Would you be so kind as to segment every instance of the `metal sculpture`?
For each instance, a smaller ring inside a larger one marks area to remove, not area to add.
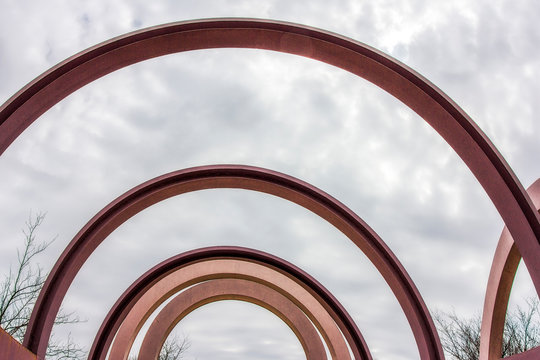
[[[209,19],[168,24],[138,31],[111,40],[79,53],[48,71],[30,83],[0,107],[0,154],[34,121],[59,101],[82,86],[108,73],[143,60],[177,52],[199,49],[231,47],[267,49],[309,57],[339,67],[364,78],[381,87],[423,117],[454,149],[467,165],[483,187],[502,217],[528,269],[537,292],[540,292],[540,216],[529,197],[508,165],[489,140],[466,114],[442,92],[418,74],[396,60],[367,46],[344,37],[308,27],[275,21],[248,19]],[[349,210],[338,207],[328,209],[325,202],[313,202],[306,193],[299,195],[290,189],[276,191],[278,187],[270,186],[278,195],[301,204],[306,201],[313,206],[311,210],[324,217],[339,214],[339,229],[352,236],[378,268],[394,291],[408,317],[422,358],[437,359],[444,358],[430,317],[413,284],[395,258],[375,234]],[[81,263],[94,248],[79,248],[81,235],[95,237],[98,243],[141,204],[133,204],[111,222],[99,222],[99,217],[122,205],[113,203],[88,224],[68,247],[57,263],[46,283],[34,312],[23,345],[43,358],[51,326],[63,296]],[[244,187],[239,179],[231,180],[222,174],[215,179],[208,179],[203,187]],[[354,238],[356,231],[365,232],[366,239]],[[187,180],[180,192],[191,191]],[[167,197],[167,189],[158,196]],[[258,191],[267,191],[263,185]]]
[[[348,346],[356,359],[372,359],[366,343],[351,317],[333,295],[311,276],[293,265],[279,258],[263,252],[244,247],[217,247],[200,249],[184,253],[164,261],[142,276],[124,293],[110,311],[98,332],[89,355],[90,359],[104,359],[107,353],[113,359],[125,359],[137,334],[153,311],[171,295],[193,284],[214,279],[231,278],[254,281],[270,287],[295,304],[317,328],[326,344],[333,359],[346,359],[350,358]],[[108,348],[114,337],[113,346]]]
[[[269,20],[247,19],[206,19],[167,24],[137,31],[108,41],[77,54],[38,77],[7,101],[0,109],[0,154],[4,151],[15,138],[43,113],[72,92],[106,74],[144,60],[178,52],[214,48],[254,48],[272,50],[304,56],[336,66],[364,78],[385,90],[416,112],[438,132],[465,162],[488,194],[513,236],[533,279],[536,289],[540,292],[540,257],[536,256],[540,250],[540,218],[524,189],[506,162],[482,131],[451,99],[416,72],[392,58],[366,45],[338,35],[305,26]]]

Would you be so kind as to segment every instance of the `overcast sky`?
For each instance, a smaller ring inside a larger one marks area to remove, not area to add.
[[[140,63],[107,76],[74,93],[42,116],[0,157],[0,271],[6,273],[22,241],[21,230],[30,213],[47,212],[47,217],[38,234],[41,240],[58,239],[39,260],[47,271],[75,234],[100,209],[133,186],[167,172],[198,165],[230,163],[260,166],[293,175],[320,188],[350,207],[380,235],[403,263],[431,310],[453,311],[464,317],[480,313],[493,252],[503,225],[493,205],[467,168],[442,139],[413,112],[374,85],[343,71],[306,58],[260,50],[220,49],[176,54]],[[4,101],[39,74],[77,52],[118,35],[160,23],[210,17],[255,17],[291,21],[336,32],[380,49],[412,67],[448,94],[477,122],[501,152],[526,188],[540,176],[540,27],[540,5],[535,1],[399,1],[321,0],[299,1],[73,1],[0,0],[0,102]],[[69,291],[63,306],[89,320],[70,329],[75,340],[87,348],[109,308],[132,281],[158,262],[184,251],[210,245],[239,245],[260,249],[287,259],[313,275],[338,297],[355,319],[377,359],[418,359],[412,334],[395,298],[369,261],[346,237],[319,218],[298,206],[267,195],[239,190],[208,190],[172,198],[140,213],[113,233],[91,257]],[[200,308],[181,322],[178,331],[192,342],[186,359],[302,359],[301,347],[290,330],[274,316],[253,305],[225,302]],[[519,274],[515,300],[534,293],[526,275]]]

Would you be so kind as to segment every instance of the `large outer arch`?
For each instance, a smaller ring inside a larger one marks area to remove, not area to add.
[[[252,48],[265,49],[304,56],[330,64],[360,76],[385,90],[423,117],[454,149],[474,174],[489,196],[501,215],[523,257],[538,293],[540,292],[540,217],[523,187],[504,159],[485,135],[461,108],[430,82],[400,62],[366,45],[332,33],[300,25],[269,20],[251,19],[206,19],[167,24],[145,29],[115,38],[81,52],[47,71],[26,86],[0,107],[0,154],[37,118],[60,100],[85,85],[104,75],[140,61],[173,53],[198,49],[221,48]]]
[[[408,320],[415,338],[421,359],[445,359],[438,335],[428,310],[418,290],[397,258],[382,240],[362,219],[340,202],[310,184],[286,175],[266,169],[239,165],[214,165],[181,170],[160,176],[129,190],[104,208],[86,224],[65,249],[50,273],[36,302],[25,336],[23,344],[40,358],[44,356],[54,321],[64,297],[75,276],[84,263],[101,242],[114,230],[137,213],[160,201],[183,193],[212,188],[238,188],[266,193],[291,201],[313,212],[333,225],[355,243],[370,260],[391,288],[400,304]]]

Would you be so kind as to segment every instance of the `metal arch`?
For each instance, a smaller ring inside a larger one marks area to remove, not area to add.
[[[277,291],[257,282],[243,279],[214,279],[193,286],[173,298],[158,314],[151,324],[143,340],[138,356],[140,359],[157,360],[162,346],[166,339],[177,323],[190,313],[200,307],[210,303],[222,300],[239,300],[256,304],[272,312],[287,324],[295,334],[303,347],[307,360],[327,360],[325,349],[320,337],[313,325],[302,311],[291,301]]]
[[[134,188],[113,201],[89,221],[66,248],[51,271],[37,300],[26,332],[24,345],[39,356],[44,354],[55,317],[62,301],[72,281],[82,265],[99,244],[115,229],[132,216],[144,209],[164,199],[187,192],[213,188],[239,188],[267,193],[293,202],[313,212],[333,225],[353,241],[371,261],[393,291],[409,322],[422,359],[445,359],[435,326],[427,308],[418,290],[396,257],[378,235],[362,220],[343,204],[315,187],[292,177],[269,170],[247,166],[235,165],[213,165],[181,170],[158,177]]]
[[[499,360],[501,356],[504,326],[509,299],[513,282],[517,271],[521,256],[511,235],[506,227],[503,230],[497,246],[492,265],[486,290],[481,327],[480,348],[480,360]],[[536,208],[540,211],[540,179],[537,179],[527,190]],[[527,354],[532,359],[537,359],[538,354],[534,355],[532,351]],[[536,351],[540,352],[540,346]]]
[[[513,282],[521,257],[513,240],[509,233],[507,228],[504,228],[497,246],[491,268],[485,296],[480,336],[480,360],[499,360],[501,356],[504,326],[509,298]]]
[[[89,354],[89,359],[103,360],[107,354],[114,359],[126,359],[137,334],[154,310],[162,304],[169,296],[197,283],[214,279],[229,278],[250,280],[272,288],[287,298],[303,311],[318,330],[326,343],[332,358],[342,360],[350,359],[347,342],[355,358],[359,360],[372,360],[371,354],[361,334],[353,320],[336,298],[311,276],[293,265],[275,256],[256,250],[238,247],[219,247],[198,249],[167,259],[143,275],[124,292],[109,312],[96,335]]]
[[[77,54],[52,68],[31,82],[0,107],[0,154],[34,121],[42,114],[72,92],[104,75],[140,61],[173,53],[198,49],[221,48],[254,48],[272,50],[304,56],[330,64],[355,74],[377,85],[401,101],[422,117],[439,133],[464,161],[483,187],[498,210],[522,254],[536,289],[540,293],[540,217],[523,187],[507,163],[487,137],[460,107],[425,78],[395,59],[366,45],[336,34],[300,25],[270,20],[225,18],[187,21],[161,25],[133,32],[107,41]]]

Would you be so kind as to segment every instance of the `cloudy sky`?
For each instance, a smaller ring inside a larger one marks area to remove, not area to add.
[[[383,238],[405,266],[431,310],[454,311],[467,317],[481,312],[485,286],[495,246],[503,225],[498,213],[469,171],[443,140],[412,111],[375,86],[344,71],[305,58],[259,50],[220,49],[177,54],[141,63],[104,77],[73,94],[42,116],[0,158],[0,271],[6,273],[22,240],[21,230],[30,213],[48,213],[37,235],[43,240],[58,238],[39,261],[48,270],[66,245],[83,225],[106,204],[137,184],[167,172],[198,165],[230,163],[260,166],[289,174],[317,186],[349,206]],[[507,160],[525,187],[540,177],[540,27],[540,5],[535,1],[394,1],[326,0],[296,1],[134,1],[0,0],[0,102],[4,101],[39,74],[77,52],[115,36],[156,24],[207,17],[255,17],[291,21],[336,32],[380,49],[412,67],[448,94],[480,125]],[[412,334],[396,300],[368,260],[341,233],[299,206],[262,194],[238,190],[208,190],[172,198],[140,213],[112,234],[86,263],[65,299],[64,306],[88,321],[68,328],[75,340],[87,348],[110,306],[131,282],[156,263],[184,251],[210,245],[239,245],[260,249],[287,259],[313,275],[338,297],[355,319],[377,359],[418,359]],[[186,359],[302,359],[301,347],[290,330],[272,315],[254,305],[225,302],[200,308],[181,322],[177,332],[192,342]],[[520,273],[513,298],[515,302],[534,292],[524,271]]]

